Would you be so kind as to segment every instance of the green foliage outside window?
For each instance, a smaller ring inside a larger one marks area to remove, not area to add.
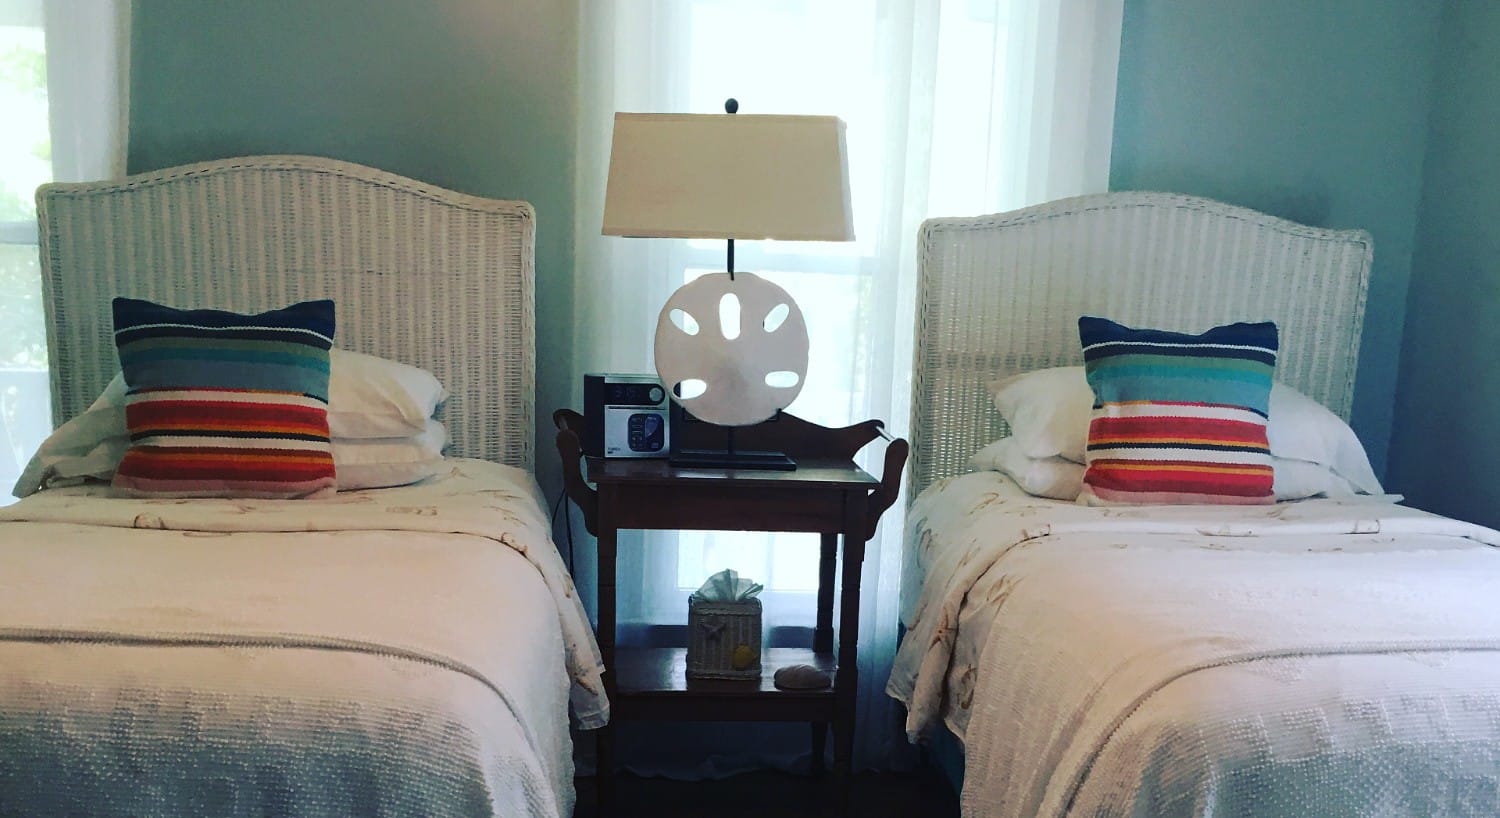
[[[39,31],[7,28],[0,35],[0,107],[5,108],[7,128],[0,157],[0,222],[23,228],[35,221],[34,186],[50,179],[51,149],[46,118],[47,95],[45,50]],[[30,369],[46,367],[45,335],[42,316],[37,245],[26,243],[0,243],[0,369]]]
[[[39,266],[36,246],[24,244],[0,244],[0,368],[42,368],[46,366],[45,332],[39,284]]]

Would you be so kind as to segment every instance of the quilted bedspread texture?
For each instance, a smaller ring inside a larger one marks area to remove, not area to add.
[[[572,585],[551,541],[532,478],[520,470],[479,461],[453,460],[448,474],[417,486],[340,494],[326,500],[126,500],[89,487],[47,491],[0,511],[0,815],[197,816],[471,815],[566,816],[574,807],[568,709],[583,726],[596,726],[608,717],[596,646]]]
[[[1212,507],[1091,508],[1030,497],[993,471],[949,479],[917,499],[909,522],[928,581],[905,613],[909,627],[887,690],[909,704],[909,734],[919,739],[942,721],[964,740],[966,760],[962,805],[967,816],[1438,816],[1500,815],[1500,580],[1500,532],[1371,499],[1317,500],[1252,508]]]

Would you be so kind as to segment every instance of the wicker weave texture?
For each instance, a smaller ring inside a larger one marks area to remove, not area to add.
[[[1072,198],[989,217],[931,219],[922,226],[920,239],[911,437],[911,496],[939,478],[965,472],[970,455],[1008,431],[990,399],[989,386],[1002,377],[1036,369],[1082,363],[1076,320],[1082,314],[1100,315],[1129,325],[1195,332],[1233,321],[1274,320],[1281,331],[1277,378],[1308,394],[1347,420],[1350,413],[1373,246],[1368,232],[1312,228],[1239,207],[1178,193],[1120,192]]]
[[[451,392],[440,416],[451,432],[451,453],[533,469],[535,356],[534,273],[535,215],[529,203],[472,197],[352,163],[306,156],[260,156],[206,162],[128,177],[117,182],[45,185],[37,195],[54,421],[60,423],[84,410],[119,369],[111,332],[110,300],[120,294],[185,308],[208,307],[251,313],[306,299],[331,298],[337,303],[337,346],[410,363],[433,372]]]
[[[689,597],[688,644],[686,655],[686,676],[690,678],[729,679],[752,679],[761,677],[762,603],[756,598],[734,601],[701,601],[695,593]],[[748,647],[753,657],[751,664],[741,668],[734,667],[735,653],[741,646]]]

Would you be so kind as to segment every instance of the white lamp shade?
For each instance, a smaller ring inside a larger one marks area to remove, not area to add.
[[[844,122],[833,116],[644,114],[616,113],[602,232],[606,235],[683,238],[766,239],[793,241],[847,241],[853,239]]]

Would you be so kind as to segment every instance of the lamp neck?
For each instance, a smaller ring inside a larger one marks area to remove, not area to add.
[[[735,273],[734,260],[734,239],[727,239],[727,255],[726,270],[728,273],[731,281],[733,281]]]

